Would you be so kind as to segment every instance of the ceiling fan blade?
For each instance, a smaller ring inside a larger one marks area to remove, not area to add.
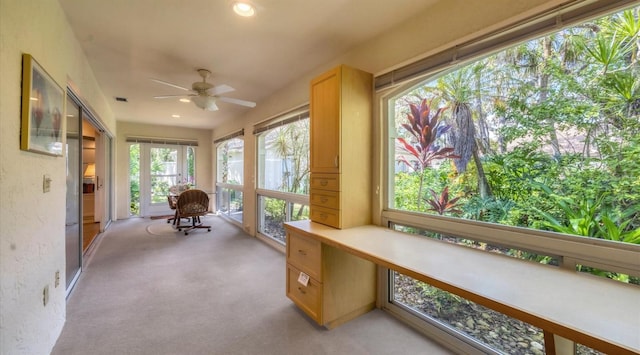
[[[152,98],[159,99],[171,98],[184,97],[190,97],[195,95],[181,94],[183,95],[163,95],[155,96]]]
[[[254,102],[243,100],[233,98],[223,97],[217,97],[218,100],[230,103],[244,106],[249,107],[255,107],[256,103]]]
[[[208,94],[214,96],[234,91],[236,90],[232,87],[228,85],[223,84],[221,85],[217,85],[208,91]]]
[[[158,83],[166,85],[183,90],[188,91],[190,91],[190,89],[174,84],[161,80],[152,78],[149,80],[151,80]]]

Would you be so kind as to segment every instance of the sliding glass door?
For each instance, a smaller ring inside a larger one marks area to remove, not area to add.
[[[82,263],[82,237],[81,198],[82,194],[81,173],[81,121],[80,117],[81,111],[79,105],[69,97],[67,100],[67,124],[66,151],[65,155],[66,159],[66,183],[67,187],[66,196],[66,235],[65,239],[66,255],[66,287],[68,293],[80,274]]]

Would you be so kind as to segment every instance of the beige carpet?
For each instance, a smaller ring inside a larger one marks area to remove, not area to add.
[[[87,354],[449,354],[436,344],[380,310],[375,310],[355,320],[329,331],[316,325],[299,311],[285,295],[285,255],[256,239],[246,235],[240,229],[218,217],[208,216],[202,221],[213,226],[213,231],[198,230],[187,235],[173,230],[166,221],[137,218],[115,222],[103,236],[68,301],[66,325],[52,353],[56,355]]]

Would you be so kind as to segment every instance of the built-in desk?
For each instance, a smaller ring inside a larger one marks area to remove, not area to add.
[[[554,334],[609,354],[640,354],[640,287],[556,267],[516,259],[506,256],[442,242],[423,237],[403,233],[377,226],[364,226],[339,230],[309,221],[287,222],[287,230],[312,238],[323,244],[355,255],[379,265],[402,273],[543,329],[547,340],[547,335]],[[547,344],[547,354],[556,352]]]

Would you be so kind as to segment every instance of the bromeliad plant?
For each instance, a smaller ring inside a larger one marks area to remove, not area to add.
[[[440,108],[432,114],[432,110],[426,99],[423,99],[419,105],[414,104],[410,104],[410,113],[407,114],[407,122],[401,125],[414,138],[412,143],[407,142],[404,138],[398,138],[398,140],[404,150],[413,156],[415,164],[410,163],[404,156],[399,156],[399,161],[405,164],[419,174],[420,178],[420,183],[418,193],[418,209],[421,204],[425,170],[430,167],[433,161],[437,159],[456,158],[453,147],[439,147],[436,143],[441,136],[452,128],[441,120],[442,114],[446,107]]]

